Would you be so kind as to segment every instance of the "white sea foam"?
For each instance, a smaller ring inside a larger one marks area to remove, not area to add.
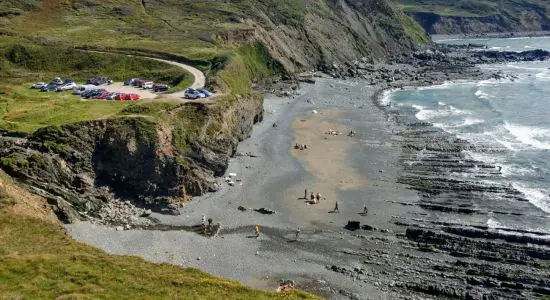
[[[515,176],[525,176],[534,174],[535,172],[533,169],[524,167],[514,164],[498,164],[499,167],[500,165],[502,176],[506,177]]]
[[[514,138],[523,144],[539,149],[550,150],[550,131],[549,129],[518,125],[505,122],[504,127]],[[547,141],[542,141],[538,139],[546,137]]]
[[[439,103],[438,101],[438,105],[441,106],[445,106],[446,104],[445,103],[440,101]]]
[[[450,105],[441,106],[436,109],[429,109],[423,106],[417,105],[411,105],[418,111],[415,116],[419,120],[423,120],[421,121],[430,120],[435,118],[446,117],[456,115],[468,115],[472,112],[462,110]]]
[[[525,185],[518,183],[513,183],[513,187],[524,195],[530,203],[545,212],[550,214],[550,191],[545,190],[541,189],[533,188],[526,187]]]
[[[378,101],[379,105],[384,106],[388,106],[390,105],[393,94],[396,90],[397,89],[387,89],[389,90],[385,90],[379,98]]]
[[[494,219],[493,218],[489,218],[486,223],[488,227],[494,229],[494,228],[498,228],[502,227],[501,223],[500,223]]]
[[[491,96],[487,93],[483,91],[479,90],[478,90],[475,92],[475,96],[480,99],[488,100]]]

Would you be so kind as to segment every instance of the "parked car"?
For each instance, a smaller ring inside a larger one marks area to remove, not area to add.
[[[110,93],[110,95],[109,95],[104,99],[109,100],[115,100],[116,96],[120,93],[116,92],[112,92],[114,93]]]
[[[115,96],[114,100],[124,101],[126,97],[126,94],[124,93],[119,93]]]
[[[150,81],[146,82],[145,82],[142,87],[145,89],[152,89],[154,85],[154,82]]]
[[[127,100],[138,100],[142,97],[140,95],[133,93],[129,93],[131,94],[127,94],[126,99]]]
[[[95,85],[77,85],[77,86],[73,88],[73,95],[80,95],[86,91],[98,89],[97,88]]]
[[[75,81],[72,79],[68,78],[67,77],[64,81],[65,84],[69,83],[73,83]]]
[[[139,80],[138,78],[132,78],[130,79],[129,79],[125,81],[124,80],[124,85],[128,86],[131,85],[135,85],[133,84]]]
[[[61,85],[64,83],[62,79],[59,77],[55,77],[51,82],[52,84]]]
[[[98,76],[100,77],[89,78],[87,81],[88,84],[92,84],[97,86],[105,83],[109,80],[108,77],[102,76]]]
[[[57,87],[56,91],[58,91],[58,92],[70,90],[76,87],[77,85],[73,82],[69,82],[71,83],[66,83]]]
[[[103,91],[105,92],[102,92],[98,95],[97,95],[93,98],[98,99],[105,100],[111,93],[107,91]]]
[[[43,82],[39,82],[34,84],[30,87],[36,89],[40,89],[46,86],[47,86],[47,84]]]
[[[168,85],[162,84],[154,84],[152,88],[154,92],[162,92],[168,90],[170,87]]]
[[[93,89],[95,90],[90,90],[85,92],[81,94],[82,97],[87,99],[92,98],[94,98],[98,96],[107,90],[101,89]]]
[[[58,85],[54,84],[49,84],[45,86],[40,89],[42,92],[46,92],[55,91],[57,90]]]
[[[187,88],[189,89],[186,89],[184,94],[185,98],[192,99],[205,98],[206,96],[198,91],[192,88]]]
[[[201,89],[198,89],[197,91],[205,95],[205,97],[210,97],[214,94],[212,93],[206,89],[204,88]]]
[[[138,87],[143,88],[146,83],[150,82],[150,80],[138,80],[137,85]]]

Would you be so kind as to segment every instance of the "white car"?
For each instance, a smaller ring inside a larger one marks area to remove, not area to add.
[[[145,89],[152,89],[154,84],[154,82],[150,81],[145,83],[144,82],[143,87]]]
[[[71,83],[67,83],[62,85],[58,87],[57,86],[57,90],[58,92],[62,91],[65,91],[70,90],[76,87],[77,85],[73,82],[69,82]]]
[[[47,86],[47,84],[43,82],[39,82],[35,84],[33,84],[31,88],[38,89],[40,89],[46,86]]]

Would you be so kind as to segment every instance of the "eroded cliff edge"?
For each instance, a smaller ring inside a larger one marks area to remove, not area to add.
[[[83,215],[95,215],[103,205],[115,197],[135,200],[137,204],[159,206],[170,204],[217,189],[215,177],[224,174],[230,157],[234,154],[238,142],[248,137],[254,123],[261,121],[263,117],[262,96],[256,93],[245,96],[236,96],[231,99],[231,105],[217,105],[201,103],[167,104],[166,110],[159,112],[148,111],[152,106],[147,105],[133,106],[129,112],[143,114],[111,119],[90,121],[55,127],[45,127],[26,137],[3,136],[0,140],[1,145],[0,162],[3,169],[12,176],[17,178],[35,192],[45,197],[58,208],[58,214],[65,222],[71,222]]]

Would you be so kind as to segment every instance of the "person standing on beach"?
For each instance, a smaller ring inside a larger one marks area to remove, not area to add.
[[[321,198],[321,197],[320,193],[316,193],[316,197],[315,195],[316,199],[317,204],[320,200]]]
[[[206,220],[204,213],[203,215],[202,213],[201,222],[201,226],[203,229],[204,231]]]
[[[313,192],[311,192],[310,195],[311,202],[314,202],[315,198],[315,196]]]
[[[304,199],[307,199],[308,193],[308,192],[306,187],[304,194]]]
[[[366,215],[368,214],[368,209],[366,205],[367,204],[364,204],[363,209],[363,214]]]
[[[332,211],[335,213],[339,212],[338,202],[336,201],[334,210]]]
[[[255,228],[255,234],[256,238],[259,238],[260,234],[260,229],[259,225],[256,225]]]
[[[300,228],[298,227],[295,233],[295,240],[297,241],[299,237],[300,232],[301,232]]]

